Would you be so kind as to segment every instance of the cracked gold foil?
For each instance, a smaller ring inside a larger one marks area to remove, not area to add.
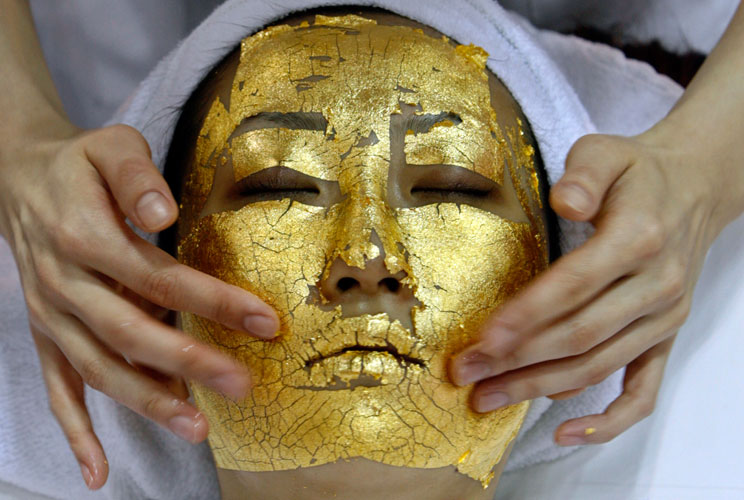
[[[280,338],[266,342],[189,313],[182,313],[182,328],[250,366],[256,384],[248,397],[236,403],[196,383],[191,386],[197,403],[210,421],[209,441],[218,467],[251,471],[283,470],[327,464],[340,459],[362,457],[395,466],[433,468],[454,465],[458,471],[487,484],[493,468],[518,432],[529,405],[525,402],[482,415],[470,410],[470,388],[457,388],[447,380],[447,359],[473,341],[484,318],[547,265],[532,180],[534,161],[519,130],[502,131],[490,103],[484,51],[476,47],[454,47],[445,39],[435,39],[409,27],[383,26],[358,16],[317,17],[314,26],[274,26],[244,40],[228,108],[217,98],[205,120],[184,189],[182,225],[187,233],[179,246],[180,261],[255,293],[280,313]],[[503,185],[505,163],[529,222],[516,222],[465,203],[442,203],[396,208],[388,201],[388,183],[395,169],[439,163],[461,166]],[[309,298],[337,257],[358,268],[382,254],[389,273],[405,272],[404,282],[421,304],[411,310],[413,331],[383,313],[344,318],[340,306],[327,311]],[[278,164],[339,185],[343,199],[329,207],[308,205],[289,199],[254,202],[240,208],[201,216],[218,169],[231,169],[234,182]],[[273,113],[318,112],[328,121],[325,131],[275,127],[234,133],[247,117]],[[425,133],[393,135],[391,127],[403,104],[416,106],[416,114],[454,113],[462,122],[446,121]],[[402,165],[392,160],[404,155]]]

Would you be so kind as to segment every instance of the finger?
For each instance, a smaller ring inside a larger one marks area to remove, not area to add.
[[[120,353],[129,361],[155,369],[160,372],[196,380],[236,399],[244,397],[250,386],[250,376],[246,368],[229,356],[207,345],[196,340],[179,330],[155,320],[129,301],[96,283],[92,276],[87,275],[87,281],[80,283],[69,305],[71,311],[103,342],[115,352]],[[95,301],[94,310],[88,306]]]
[[[205,440],[208,430],[207,420],[195,407],[166,389],[164,385],[139,372],[120,357],[115,355],[96,339],[90,331],[74,317],[67,315],[55,315],[54,321],[55,329],[66,333],[62,336],[52,338],[85,383],[94,389],[103,393],[144,417],[149,419],[168,429],[178,436],[192,443],[197,443]]]
[[[279,327],[279,320],[274,310],[250,292],[184,265],[167,253],[127,230],[127,238],[119,241],[112,237],[111,246],[120,249],[117,253],[103,255],[92,251],[86,253],[84,257],[88,265],[123,285],[131,291],[153,303],[171,310],[188,311],[215,321],[235,330],[245,331],[262,338],[274,338]]]
[[[166,182],[150,158],[151,154],[146,140],[137,130],[126,125],[114,125],[91,134],[91,139],[86,144],[86,152],[89,160],[96,168],[107,184],[122,211],[136,226],[145,231],[152,232],[159,231],[171,225],[177,218],[178,208]]]
[[[670,338],[658,344],[628,365],[624,379],[624,392],[601,414],[591,415],[566,421],[555,430],[555,440],[559,445],[568,446],[603,443],[612,440],[636,423],[649,416],[653,411],[663,377],[665,367],[674,339]]]
[[[134,363],[128,361],[133,367],[142,373],[156,381],[161,383],[171,392],[179,398],[185,400],[191,397],[183,377],[164,374],[147,366]]]
[[[671,307],[679,297],[678,293],[654,275],[643,274],[638,276],[620,280],[586,306],[543,329],[524,332],[517,337],[512,337],[508,343],[483,342],[477,356],[471,349],[468,364],[484,364],[489,369],[481,371],[481,379],[495,376],[505,372],[546,361],[580,355],[592,349],[620,331],[635,320],[653,311]]]
[[[588,135],[579,139],[573,146],[566,159],[566,171],[562,178],[550,189],[550,204],[558,215],[571,220],[584,221],[591,220],[599,210],[606,193],[612,185],[635,160],[635,154],[630,141],[621,137],[602,135]]]
[[[450,367],[451,378],[456,385],[467,385],[491,375],[490,353],[507,353],[525,337],[534,335],[548,325],[584,306],[599,295],[610,285],[632,270],[636,263],[613,237],[607,237],[598,233],[581,247],[560,259],[548,270],[538,276],[490,318],[482,328],[478,342],[468,347],[453,358]]]
[[[32,325],[31,332],[36,345],[44,378],[48,393],[50,408],[65,435],[69,445],[80,466],[82,476],[89,489],[96,490],[105,484],[108,473],[108,463],[103,449],[95,433],[85,404],[83,381],[54,343]]]
[[[577,396],[584,392],[585,388],[576,389],[562,392],[556,394],[548,395],[549,398],[555,400],[563,400],[572,398]]]
[[[656,316],[647,316],[638,320],[608,340],[583,355],[542,363],[506,373],[486,380],[477,384],[473,392],[472,399],[474,410],[481,412],[487,412],[503,406],[539,397],[598,384],[610,375],[671,335],[680,326],[674,314],[663,314]]]

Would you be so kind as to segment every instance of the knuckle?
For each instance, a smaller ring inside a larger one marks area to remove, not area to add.
[[[648,417],[653,414],[656,405],[655,403],[655,399],[651,398],[640,398],[636,404],[636,412],[639,418],[638,419],[639,421]]]
[[[672,318],[672,322],[671,329],[675,330],[681,326],[686,320],[691,310],[691,305],[692,301],[691,296],[687,295],[679,299],[677,304],[673,311]]]
[[[140,412],[145,416],[151,419],[156,420],[161,416],[161,410],[163,406],[161,403],[161,396],[158,394],[150,394],[142,400],[140,407]]]
[[[660,219],[654,216],[645,216],[636,227],[635,251],[641,258],[648,259],[658,256],[664,248],[666,241],[666,232]]]
[[[92,358],[82,362],[79,371],[79,373],[85,383],[94,389],[105,393],[108,371],[103,360],[96,358]]]
[[[179,280],[176,274],[170,271],[162,271],[158,270],[150,273],[145,280],[143,288],[145,297],[161,306],[171,309],[178,303],[179,293]]]
[[[84,449],[89,438],[89,433],[84,430],[68,430],[65,434],[70,447],[73,451],[78,450]]]
[[[27,303],[30,315],[37,317],[42,317],[47,306],[44,302],[44,299],[54,302],[66,302],[70,292],[70,287],[63,285],[64,280],[58,264],[53,258],[47,257],[36,259],[35,266],[36,278],[38,282],[38,293],[42,295],[43,299],[36,294],[31,297],[27,297]]]
[[[519,399],[533,399],[540,396],[544,395],[545,391],[542,389],[541,385],[538,381],[531,379],[525,379],[518,384],[515,391],[509,391],[514,392],[518,393],[511,396],[518,396]]]
[[[684,295],[686,287],[686,270],[682,264],[678,262],[671,262],[667,264],[662,281],[662,287],[661,298],[664,303],[673,303],[679,301]]]
[[[31,293],[27,291],[26,294],[26,308],[28,311],[28,317],[30,322],[36,327],[43,326],[44,320],[47,313],[47,308],[44,303],[44,300],[36,293]],[[49,288],[43,287],[45,291]]]
[[[76,216],[64,217],[55,230],[51,235],[51,242],[55,249],[62,255],[68,257],[74,257],[85,248],[86,242],[81,230],[85,226],[79,223],[77,215]]]
[[[488,353],[488,359],[487,363],[494,372],[497,367],[500,372],[509,371],[521,367],[523,362],[523,356],[518,347],[519,346],[514,346],[504,351],[496,353]]]
[[[210,318],[218,321],[223,322],[233,316],[233,301],[230,300],[222,294],[209,294],[211,302],[209,309]]]
[[[200,348],[192,348],[191,349],[181,350],[177,363],[177,367],[179,374],[184,375],[198,373],[199,369],[202,364],[204,354]]]
[[[591,161],[595,159],[612,146],[612,138],[601,134],[590,134],[582,137],[577,140],[569,152],[568,159],[569,163],[576,162],[576,166],[582,165],[584,160]]]
[[[69,413],[65,411],[66,399],[60,392],[56,391],[48,391],[48,405],[50,410],[55,417],[61,423]]]
[[[591,366],[587,367],[580,380],[580,385],[585,386],[593,386],[598,384],[602,382],[609,374],[605,368],[605,367],[598,365],[594,366],[590,365]]]
[[[105,129],[115,140],[124,141],[143,147],[147,155],[150,156],[151,152],[149,145],[146,140],[136,128],[125,124],[115,124]]]
[[[139,321],[124,320],[112,322],[107,332],[106,341],[113,346],[119,351],[126,354],[133,352],[137,345],[137,336],[131,333],[138,331],[144,331],[144,325]]]
[[[138,187],[142,185],[143,181],[147,176],[149,169],[137,158],[131,157],[123,159],[117,163],[115,174],[117,185],[131,187]]]
[[[562,273],[559,276],[561,287],[566,295],[571,296],[580,295],[582,291],[586,289],[589,281],[589,277],[585,269],[574,266],[573,268],[564,268]]]
[[[595,345],[596,333],[597,329],[592,325],[582,322],[576,322],[571,325],[570,331],[570,335],[566,340],[566,345],[569,355],[577,355],[585,353]]]

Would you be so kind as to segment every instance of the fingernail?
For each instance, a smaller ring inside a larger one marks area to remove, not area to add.
[[[501,392],[494,392],[480,396],[477,400],[476,405],[476,411],[481,412],[488,412],[500,408],[509,404],[510,400],[509,396],[505,393]]]
[[[208,384],[212,387],[236,400],[241,399],[246,395],[250,386],[247,376],[230,373],[211,378]]]
[[[463,386],[468,385],[486,378],[491,373],[491,369],[488,364],[480,362],[471,362],[461,366],[458,370],[459,380],[456,385]]]
[[[136,205],[136,213],[146,228],[153,229],[159,228],[166,224],[170,218],[170,210],[169,205],[164,196],[158,192],[154,191],[150,191],[141,196]]]
[[[245,330],[258,336],[264,338],[275,338],[278,326],[276,320],[270,317],[261,315],[254,315],[245,316],[243,324]]]
[[[81,473],[85,482],[87,487],[90,489],[93,481],[93,478],[87,465],[81,462],[80,465]]]
[[[591,203],[591,198],[588,192],[579,185],[571,183],[564,184],[561,184],[562,198],[565,203],[576,212],[583,213],[589,210]]]
[[[586,444],[585,438],[579,436],[571,435],[563,435],[558,438],[558,444],[562,446],[575,446],[579,445]]]
[[[195,417],[194,418],[181,415],[170,418],[168,425],[169,429],[183,439],[195,444],[197,437],[197,431],[201,424],[201,420]]]

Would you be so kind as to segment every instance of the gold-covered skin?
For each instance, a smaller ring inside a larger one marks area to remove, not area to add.
[[[274,26],[244,40],[228,108],[218,98],[211,107],[197,142],[196,159],[184,185],[182,222],[188,233],[179,246],[180,261],[254,293],[276,309],[282,322],[279,338],[265,342],[189,313],[182,314],[183,329],[220,348],[250,367],[256,383],[249,396],[237,403],[199,384],[191,385],[197,404],[210,420],[209,440],[218,468],[268,472],[321,465],[356,456],[395,466],[433,468],[450,466],[487,486],[491,471],[519,430],[529,404],[525,402],[480,415],[469,407],[470,388],[456,388],[447,378],[447,359],[470,343],[487,316],[548,264],[534,178],[534,158],[518,130],[502,131],[491,106],[484,52],[476,47],[455,48],[445,39],[436,39],[408,27],[379,25],[360,16],[318,17],[313,26]],[[521,221],[508,220],[483,209],[459,202],[400,207],[390,201],[388,182],[398,168],[434,163],[455,165],[477,173],[504,186],[507,165],[525,215]],[[318,286],[336,258],[359,268],[382,254],[389,273],[405,273],[402,284],[409,287],[420,304],[411,310],[412,330],[383,313],[345,318],[340,307],[328,308]],[[343,199],[326,208],[287,199],[254,202],[232,211],[204,212],[217,168],[232,168],[235,181],[278,164],[327,181],[338,182]],[[300,112],[321,113],[327,124],[324,131],[281,127],[237,132],[245,119],[263,113]],[[415,115],[448,113],[456,115],[424,133],[391,134],[391,126],[405,106],[415,106]]]

